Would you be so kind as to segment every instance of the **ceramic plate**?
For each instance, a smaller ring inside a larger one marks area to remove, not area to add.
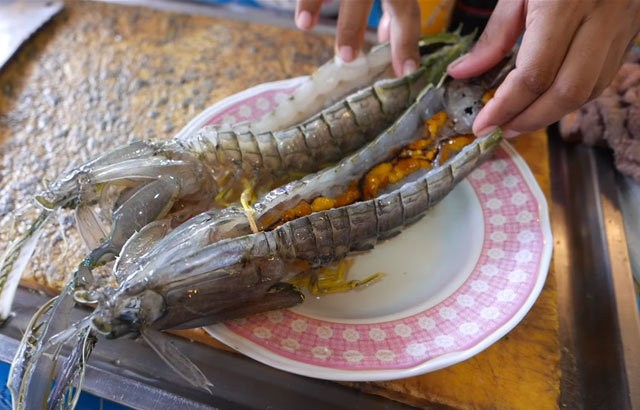
[[[462,361],[490,346],[520,322],[540,293],[548,271],[552,244],[546,201],[530,170],[516,152],[505,141],[494,157],[475,170],[421,220],[395,238],[379,244],[373,251],[356,256],[349,278],[364,278],[374,273],[382,273],[382,279],[355,291],[318,297],[308,295],[304,303],[292,309],[270,312],[205,328],[211,335],[237,350],[263,363],[294,373],[323,379],[365,381],[401,378],[436,370]],[[258,86],[224,100],[204,112],[181,132],[189,133],[205,124],[234,123],[260,117],[289,95],[305,78],[299,78]]]

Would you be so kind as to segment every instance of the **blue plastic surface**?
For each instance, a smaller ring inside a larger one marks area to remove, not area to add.
[[[75,410],[130,410],[130,408],[101,398],[84,392],[82,392]],[[9,390],[6,386],[10,365],[0,361],[0,381],[1,385],[0,390],[0,410],[11,410],[11,396]]]

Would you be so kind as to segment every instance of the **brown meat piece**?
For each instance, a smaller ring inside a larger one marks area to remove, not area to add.
[[[560,131],[563,138],[569,141],[582,141],[590,145],[599,145],[608,146],[614,151],[615,165],[622,172],[640,181],[640,54],[639,50],[634,50],[629,56],[626,63],[622,67],[610,85],[599,97],[585,105],[575,112],[564,117],[560,123]]]

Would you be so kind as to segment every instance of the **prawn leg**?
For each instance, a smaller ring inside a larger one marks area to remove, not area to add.
[[[245,188],[240,197],[240,201],[249,222],[252,232],[257,233],[259,230],[254,217],[255,211],[251,204],[255,197],[254,191],[252,187],[247,184]]]
[[[370,275],[363,279],[359,280],[351,279],[350,281],[347,277],[354,263],[354,259],[345,259],[338,262],[337,266],[330,266],[311,270],[298,275],[288,282],[300,288],[305,288],[314,295],[320,295],[333,293],[344,292],[369,284],[382,277],[382,273],[377,273]]]
[[[10,317],[11,311],[11,305],[22,274],[35,250],[39,238],[42,233],[42,228],[53,215],[50,211],[43,210],[34,221],[25,235],[17,240],[9,246],[0,260],[0,327]]]
[[[10,369],[7,384],[11,393],[15,409],[27,409],[44,408],[51,387],[50,380],[56,366],[60,350],[58,347],[55,353],[51,356],[44,353],[51,347],[51,336],[66,333],[70,325],[69,316],[75,304],[72,295],[73,286],[70,282],[60,295],[52,299],[40,308],[33,317],[28,325]],[[75,329],[71,328],[70,336],[75,334]]]
[[[54,386],[47,401],[49,409],[74,408],[80,396],[81,389],[76,386],[82,386],[87,361],[97,341],[96,334],[88,327],[84,327],[78,331],[76,344],[72,348],[71,352],[68,357],[62,365]]]
[[[176,201],[180,189],[171,179],[162,178],[144,185],[138,189],[121,205],[114,211],[113,220],[109,236],[95,249],[88,255],[82,265],[91,268],[114,259],[118,255],[124,244],[135,232],[139,231],[148,224],[165,216]]]

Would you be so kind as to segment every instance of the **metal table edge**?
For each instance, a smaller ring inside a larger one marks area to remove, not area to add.
[[[604,408],[631,409],[640,408],[640,323],[629,257],[629,245],[625,237],[624,217],[621,211],[616,172],[613,167],[611,155],[606,150],[561,142],[557,127],[549,128],[549,147],[552,187],[552,221],[554,240],[554,269],[557,277],[560,338],[563,346],[560,406],[570,408]]]

